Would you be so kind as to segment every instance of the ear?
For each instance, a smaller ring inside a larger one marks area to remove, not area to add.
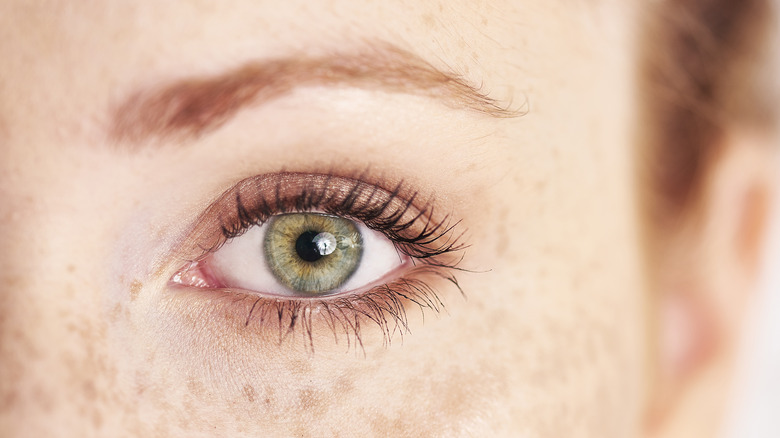
[[[669,230],[670,236],[654,269],[657,280],[651,299],[649,333],[653,349],[649,356],[649,399],[647,436],[655,438],[715,436],[727,401],[742,322],[759,272],[766,227],[776,181],[777,160],[767,136],[752,132],[736,131],[729,135],[711,166],[701,189],[699,203],[687,213],[676,230]]]

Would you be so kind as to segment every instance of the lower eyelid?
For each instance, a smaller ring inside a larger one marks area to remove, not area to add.
[[[246,336],[251,344],[288,345],[313,350],[324,343],[348,348],[361,348],[365,336],[379,336],[385,345],[411,331],[409,312],[438,313],[444,308],[444,295],[463,294],[450,268],[425,265],[413,267],[400,277],[388,283],[375,286],[369,290],[340,296],[299,299],[288,299],[263,297],[240,290],[204,289],[170,284],[168,302],[165,306],[188,322],[200,326],[191,330],[201,331],[205,325],[214,325],[232,333]]]

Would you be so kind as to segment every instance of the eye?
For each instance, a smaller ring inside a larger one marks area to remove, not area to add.
[[[206,285],[213,288],[238,289],[281,297],[314,297],[371,288],[389,274],[408,263],[409,257],[398,252],[392,242],[382,233],[370,229],[364,224],[330,214],[310,212],[275,215],[262,224],[252,226],[244,233],[229,240],[209,257],[187,268],[174,278],[174,282],[191,286]]]
[[[410,332],[408,310],[413,307],[438,312],[444,305],[439,291],[447,286],[463,294],[454,274],[464,270],[458,266],[463,260],[462,232],[456,232],[458,221],[434,211],[432,196],[422,201],[417,191],[400,183],[389,185],[377,179],[372,183],[364,181],[365,173],[357,177],[283,172],[255,176],[241,181],[224,192],[201,214],[176,252],[169,291],[172,297],[184,297],[181,306],[196,306],[199,312],[211,310],[231,324],[237,321],[257,332],[257,339],[268,339],[274,332],[280,343],[294,335],[299,326],[309,349],[314,349],[313,340],[330,331],[337,342],[340,333],[347,336],[347,345],[363,345],[361,331],[371,322],[378,325],[387,346],[393,336]]]

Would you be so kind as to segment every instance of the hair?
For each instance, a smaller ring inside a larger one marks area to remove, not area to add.
[[[702,199],[702,189],[712,162],[722,150],[727,127],[744,126],[771,129],[776,122],[776,97],[767,91],[774,85],[769,60],[770,32],[774,30],[773,0],[660,0],[646,6],[641,37],[640,100],[644,106],[640,120],[646,124],[640,127],[642,149],[640,159],[642,187],[648,187],[645,203],[651,226],[664,231],[674,228],[674,222],[694,210]]]

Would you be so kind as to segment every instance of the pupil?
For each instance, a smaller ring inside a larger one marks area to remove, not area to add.
[[[306,231],[301,234],[296,241],[295,247],[298,255],[302,260],[309,262],[314,262],[333,252],[329,245],[328,239],[322,235],[326,234],[330,237],[333,237],[328,233],[319,233],[315,231]]]

